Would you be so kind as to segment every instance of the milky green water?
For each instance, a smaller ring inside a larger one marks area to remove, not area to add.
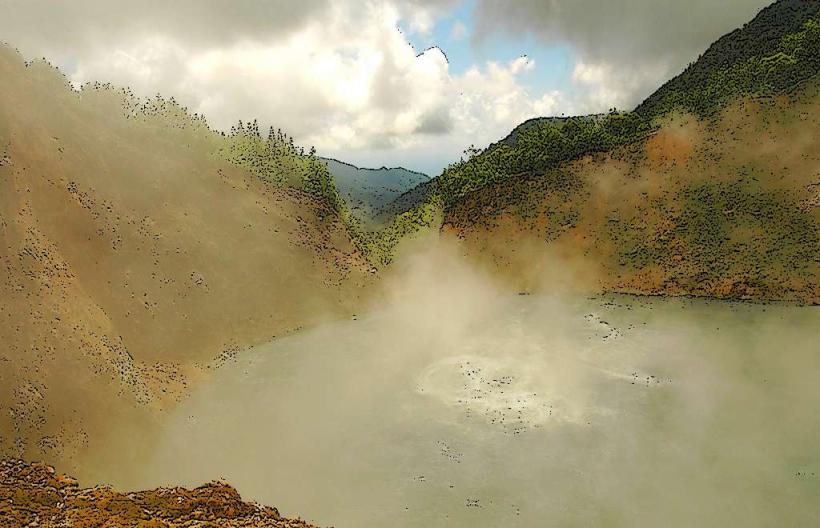
[[[698,526],[820,526],[820,312],[815,308],[743,305],[715,302],[618,297],[574,300],[518,296],[453,332],[389,311],[319,328],[253,349],[226,365],[181,405],[165,428],[151,459],[128,474],[128,486],[144,487],[175,483],[194,485],[221,476],[237,487],[245,498],[276,505],[283,513],[338,527],[533,526],[689,527]]]

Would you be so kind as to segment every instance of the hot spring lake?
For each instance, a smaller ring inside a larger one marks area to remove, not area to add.
[[[609,527],[708,526],[820,526],[820,308],[618,296],[567,299],[533,296],[513,296],[483,316],[450,325],[447,313],[410,315],[400,310],[389,310],[305,331],[244,352],[221,367],[174,410],[149,457],[133,467],[98,469],[93,478],[132,489],[174,484],[192,486],[221,477],[236,487],[245,499],[277,506],[284,515],[299,515],[322,526],[353,527],[605,526]]]

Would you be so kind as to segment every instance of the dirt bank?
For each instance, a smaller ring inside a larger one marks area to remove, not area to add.
[[[106,527],[172,528],[179,527],[293,527],[308,528],[313,526],[301,520],[283,518],[275,508],[242,501],[237,491],[225,482],[211,482],[191,490],[178,487],[128,493],[122,493],[107,487],[80,488],[74,478],[58,473],[53,467],[39,463],[29,463],[16,459],[0,460],[0,527],[7,528],[26,526],[50,527],[71,526],[79,528]]]

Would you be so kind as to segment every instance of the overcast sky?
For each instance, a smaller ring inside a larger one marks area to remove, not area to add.
[[[470,145],[483,146],[507,134],[517,123],[534,116],[595,113],[614,107],[629,109],[705,50],[712,41],[752,18],[769,1],[765,0],[131,0],[0,0],[0,39],[16,47],[28,58],[45,57],[62,68],[75,83],[96,80],[129,86],[142,96],[161,92],[202,113],[216,128],[228,128],[238,120],[258,119],[263,126],[281,127],[304,146],[315,145],[319,153],[366,166],[401,166],[436,174]]]

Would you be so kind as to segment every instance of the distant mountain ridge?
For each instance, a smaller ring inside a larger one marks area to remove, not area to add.
[[[377,211],[375,217],[378,222],[388,222],[390,218],[408,211],[425,202],[428,197],[436,191],[436,179],[434,178],[417,185],[403,193]]]
[[[430,181],[430,177],[423,173],[399,167],[364,168],[332,158],[318,158],[325,163],[336,184],[337,190],[347,205],[359,219],[366,222],[376,216],[378,212],[403,194],[419,185]]]

